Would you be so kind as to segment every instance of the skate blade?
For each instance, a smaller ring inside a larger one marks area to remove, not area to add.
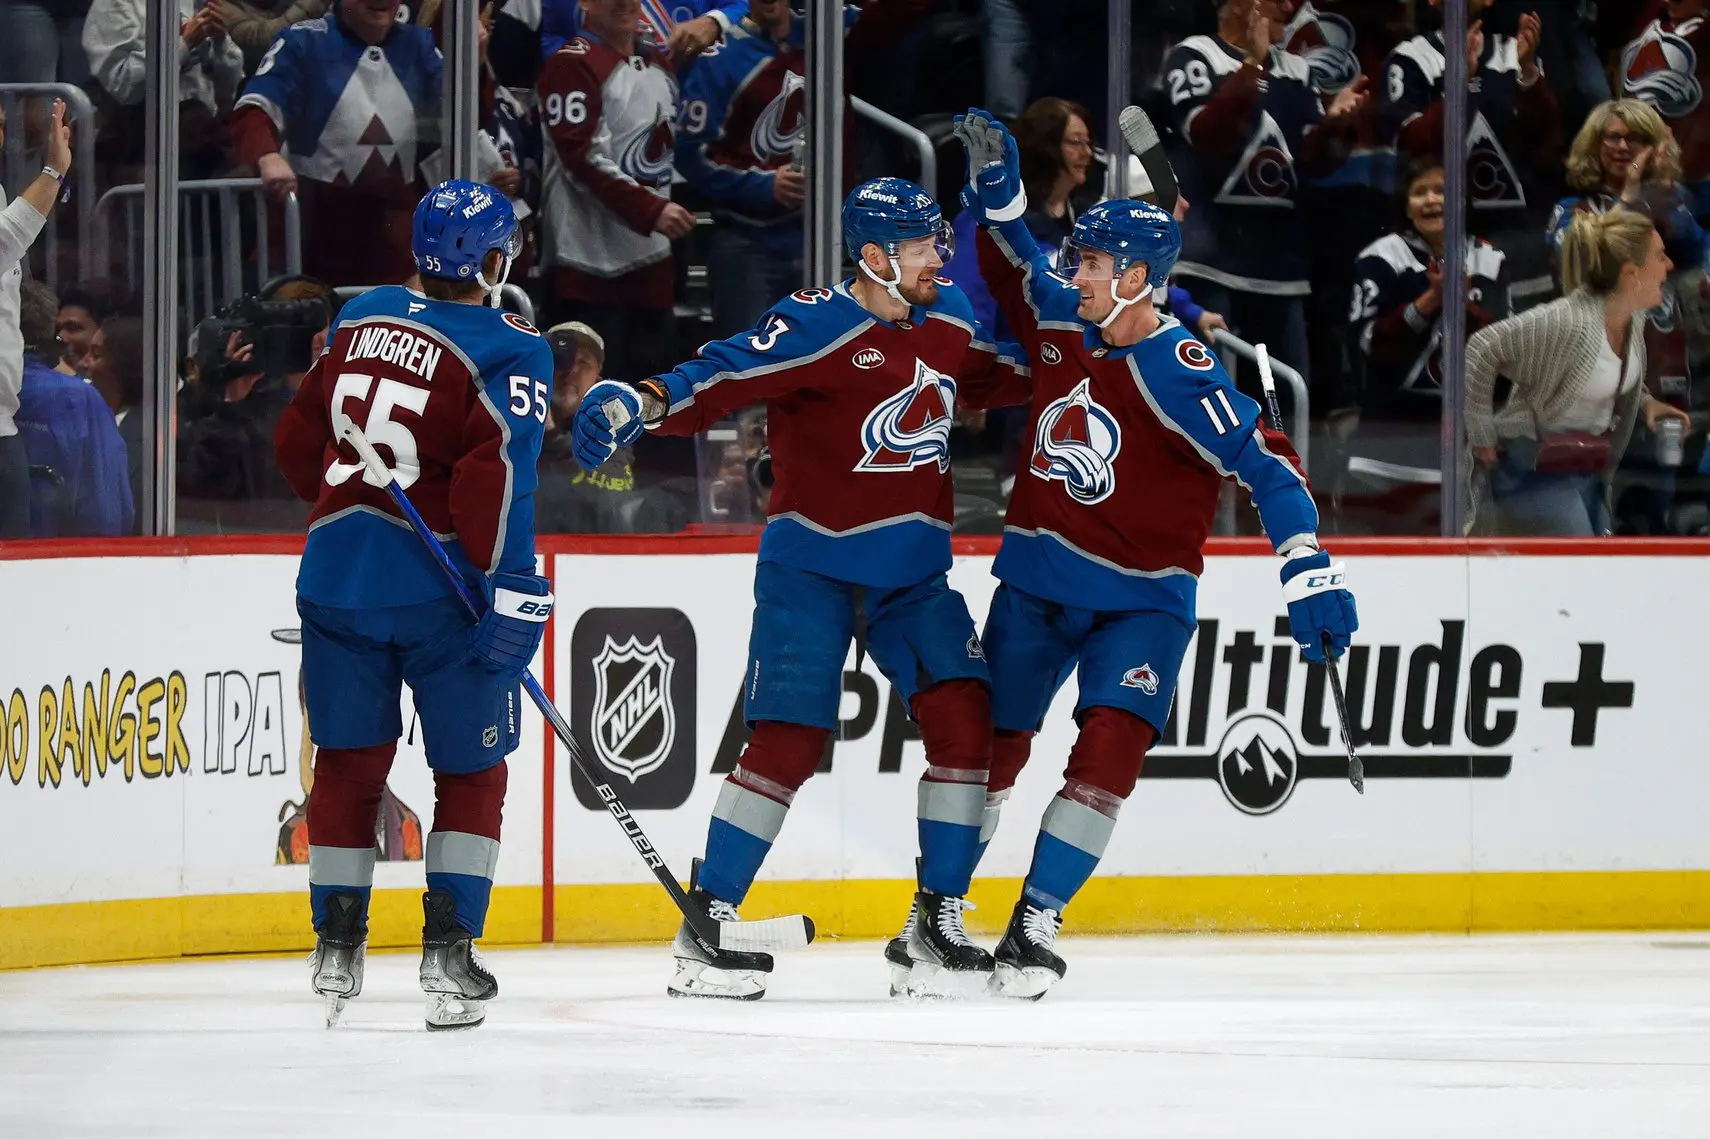
[[[333,995],[325,995],[325,1027],[330,1030],[338,1026],[348,1001],[348,997]]]
[[[476,1027],[485,1020],[485,1001],[475,1000],[449,993],[430,993],[427,1000],[425,1020],[427,1029],[431,1031],[452,1030]]]
[[[754,970],[727,970],[717,968],[696,960],[677,959],[677,972],[667,986],[668,995],[679,998],[686,997],[759,1001],[765,994],[768,975]]]
[[[911,968],[887,962],[890,977],[889,994],[892,998],[897,998],[909,996],[909,983]]]
[[[981,998],[987,994],[992,973],[986,970],[949,970],[933,962],[916,960],[908,973],[905,989],[907,997],[916,1000],[969,1000]]]
[[[1036,966],[1020,968],[999,962],[991,975],[989,990],[990,995],[1013,999],[1037,1001],[1062,978],[1048,968]]]

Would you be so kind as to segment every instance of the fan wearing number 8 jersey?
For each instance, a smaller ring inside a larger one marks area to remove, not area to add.
[[[351,301],[276,429],[279,467],[297,494],[314,504],[296,588],[303,629],[303,672],[310,733],[319,750],[308,808],[312,913],[323,950],[315,987],[330,999],[352,988],[347,959],[339,970],[339,946],[361,946],[374,863],[373,814],[401,732],[401,684],[411,688],[437,795],[435,825],[426,846],[428,897],[422,980],[478,1004],[487,985],[470,971],[467,943],[482,931],[497,853],[507,754],[516,744],[519,678],[536,651],[552,601],[546,581],[535,573],[534,516],[535,471],[551,392],[553,358],[546,340],[527,322],[484,303],[500,288],[517,249],[516,219],[503,193],[482,184],[453,180],[430,191],[414,214],[413,252],[422,276],[422,291],[382,286]],[[488,611],[474,628],[409,526],[339,433],[352,424],[375,446],[464,577],[485,596]]]

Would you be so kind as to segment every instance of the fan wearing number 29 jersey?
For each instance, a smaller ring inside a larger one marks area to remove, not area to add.
[[[511,314],[480,306],[433,300],[403,287],[386,285],[347,302],[325,352],[308,375],[276,435],[281,469],[297,494],[314,503],[298,584],[300,595],[319,604],[349,608],[379,607],[442,599],[447,591],[439,570],[381,489],[369,482],[349,445],[338,446],[333,430],[343,419],[353,420],[389,462],[412,501],[464,574],[534,573],[534,501],[536,464],[554,372],[549,344],[531,325]]]

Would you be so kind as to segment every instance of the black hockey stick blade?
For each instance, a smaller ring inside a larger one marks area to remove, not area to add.
[[[1162,143],[1154,125],[1147,114],[1139,106],[1129,105],[1119,115],[1119,128],[1130,150],[1135,156],[1151,182],[1157,206],[1172,213],[1179,198],[1179,187],[1174,171],[1165,155]]]
[[[1356,752],[1352,738],[1342,680],[1330,636],[1326,633],[1322,643],[1326,668],[1328,672],[1334,701],[1339,721],[1339,728],[1348,753],[1348,778],[1355,790],[1363,796],[1364,790],[1364,775],[1363,764]]]

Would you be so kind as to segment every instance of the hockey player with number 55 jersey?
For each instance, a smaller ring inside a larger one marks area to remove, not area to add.
[[[533,498],[536,467],[554,376],[548,343],[528,323],[485,304],[496,295],[520,246],[514,212],[503,194],[491,186],[452,180],[431,190],[415,210],[412,243],[423,291],[386,285],[346,303],[328,343],[279,422],[275,438],[279,467],[296,494],[314,504],[297,582],[307,719],[318,752],[308,805],[310,902],[318,943],[311,962],[314,989],[328,999],[329,1023],[362,988],[368,905],[375,867],[374,818],[401,733],[400,685],[412,690],[435,789],[434,829],[427,837],[421,986],[428,995],[428,1028],[462,1028],[480,1023],[498,986],[472,945],[483,930],[498,852],[508,753],[516,747],[520,676],[535,655],[553,600],[546,579],[535,573]],[[474,627],[429,554],[340,432],[355,424],[381,453],[464,577],[487,601],[486,613]]]
[[[995,737],[981,841],[987,841],[1056,692],[1078,665],[1078,737],[1068,757],[1065,784],[1046,809],[1024,888],[996,954],[995,991],[1036,999],[1066,972],[1053,946],[1064,910],[1095,869],[1150,747],[1166,725],[1184,652],[1194,631],[1197,583],[1222,484],[1232,478],[1248,491],[1282,563],[1280,571],[1292,632],[1310,661],[1345,649],[1358,621],[1341,569],[1317,546],[1318,515],[1297,459],[1286,438],[1262,425],[1259,404],[1237,391],[1213,355],[1154,303],[1182,246],[1175,219],[1154,205],[1128,199],[1102,202],[1076,220],[1056,274],[1021,219],[1026,203],[1016,142],[989,112],[970,110],[955,128],[968,153],[972,187],[964,196],[984,223],[977,239],[982,274],[1033,363],[1032,413],[994,573],[1000,580],[982,636],[991,675]]]
[[[993,963],[962,929],[962,909],[974,863],[991,743],[987,668],[965,601],[947,585],[953,512],[948,439],[956,409],[1025,401],[1028,374],[1015,355],[986,340],[959,289],[935,276],[951,250],[939,206],[918,185],[895,177],[864,183],[847,198],[842,217],[845,246],[856,258],[859,275],[834,287],[799,291],[771,308],[752,332],[707,345],[694,360],[637,386],[602,382],[585,395],[573,426],[579,461],[591,470],[643,432],[694,433],[743,407],[764,403],[776,482],[760,547],[744,714],[754,731],[738,765],[721,788],[692,898],[717,920],[733,920],[800,787],[816,769],[837,725],[844,665],[851,641],[874,659],[920,726],[928,765],[918,789],[921,933],[908,945],[910,985],[937,990],[940,970],[985,984]],[[674,946],[679,969],[669,988],[676,995],[759,998],[773,962],[766,954],[741,954],[738,968],[717,967],[682,933]]]

